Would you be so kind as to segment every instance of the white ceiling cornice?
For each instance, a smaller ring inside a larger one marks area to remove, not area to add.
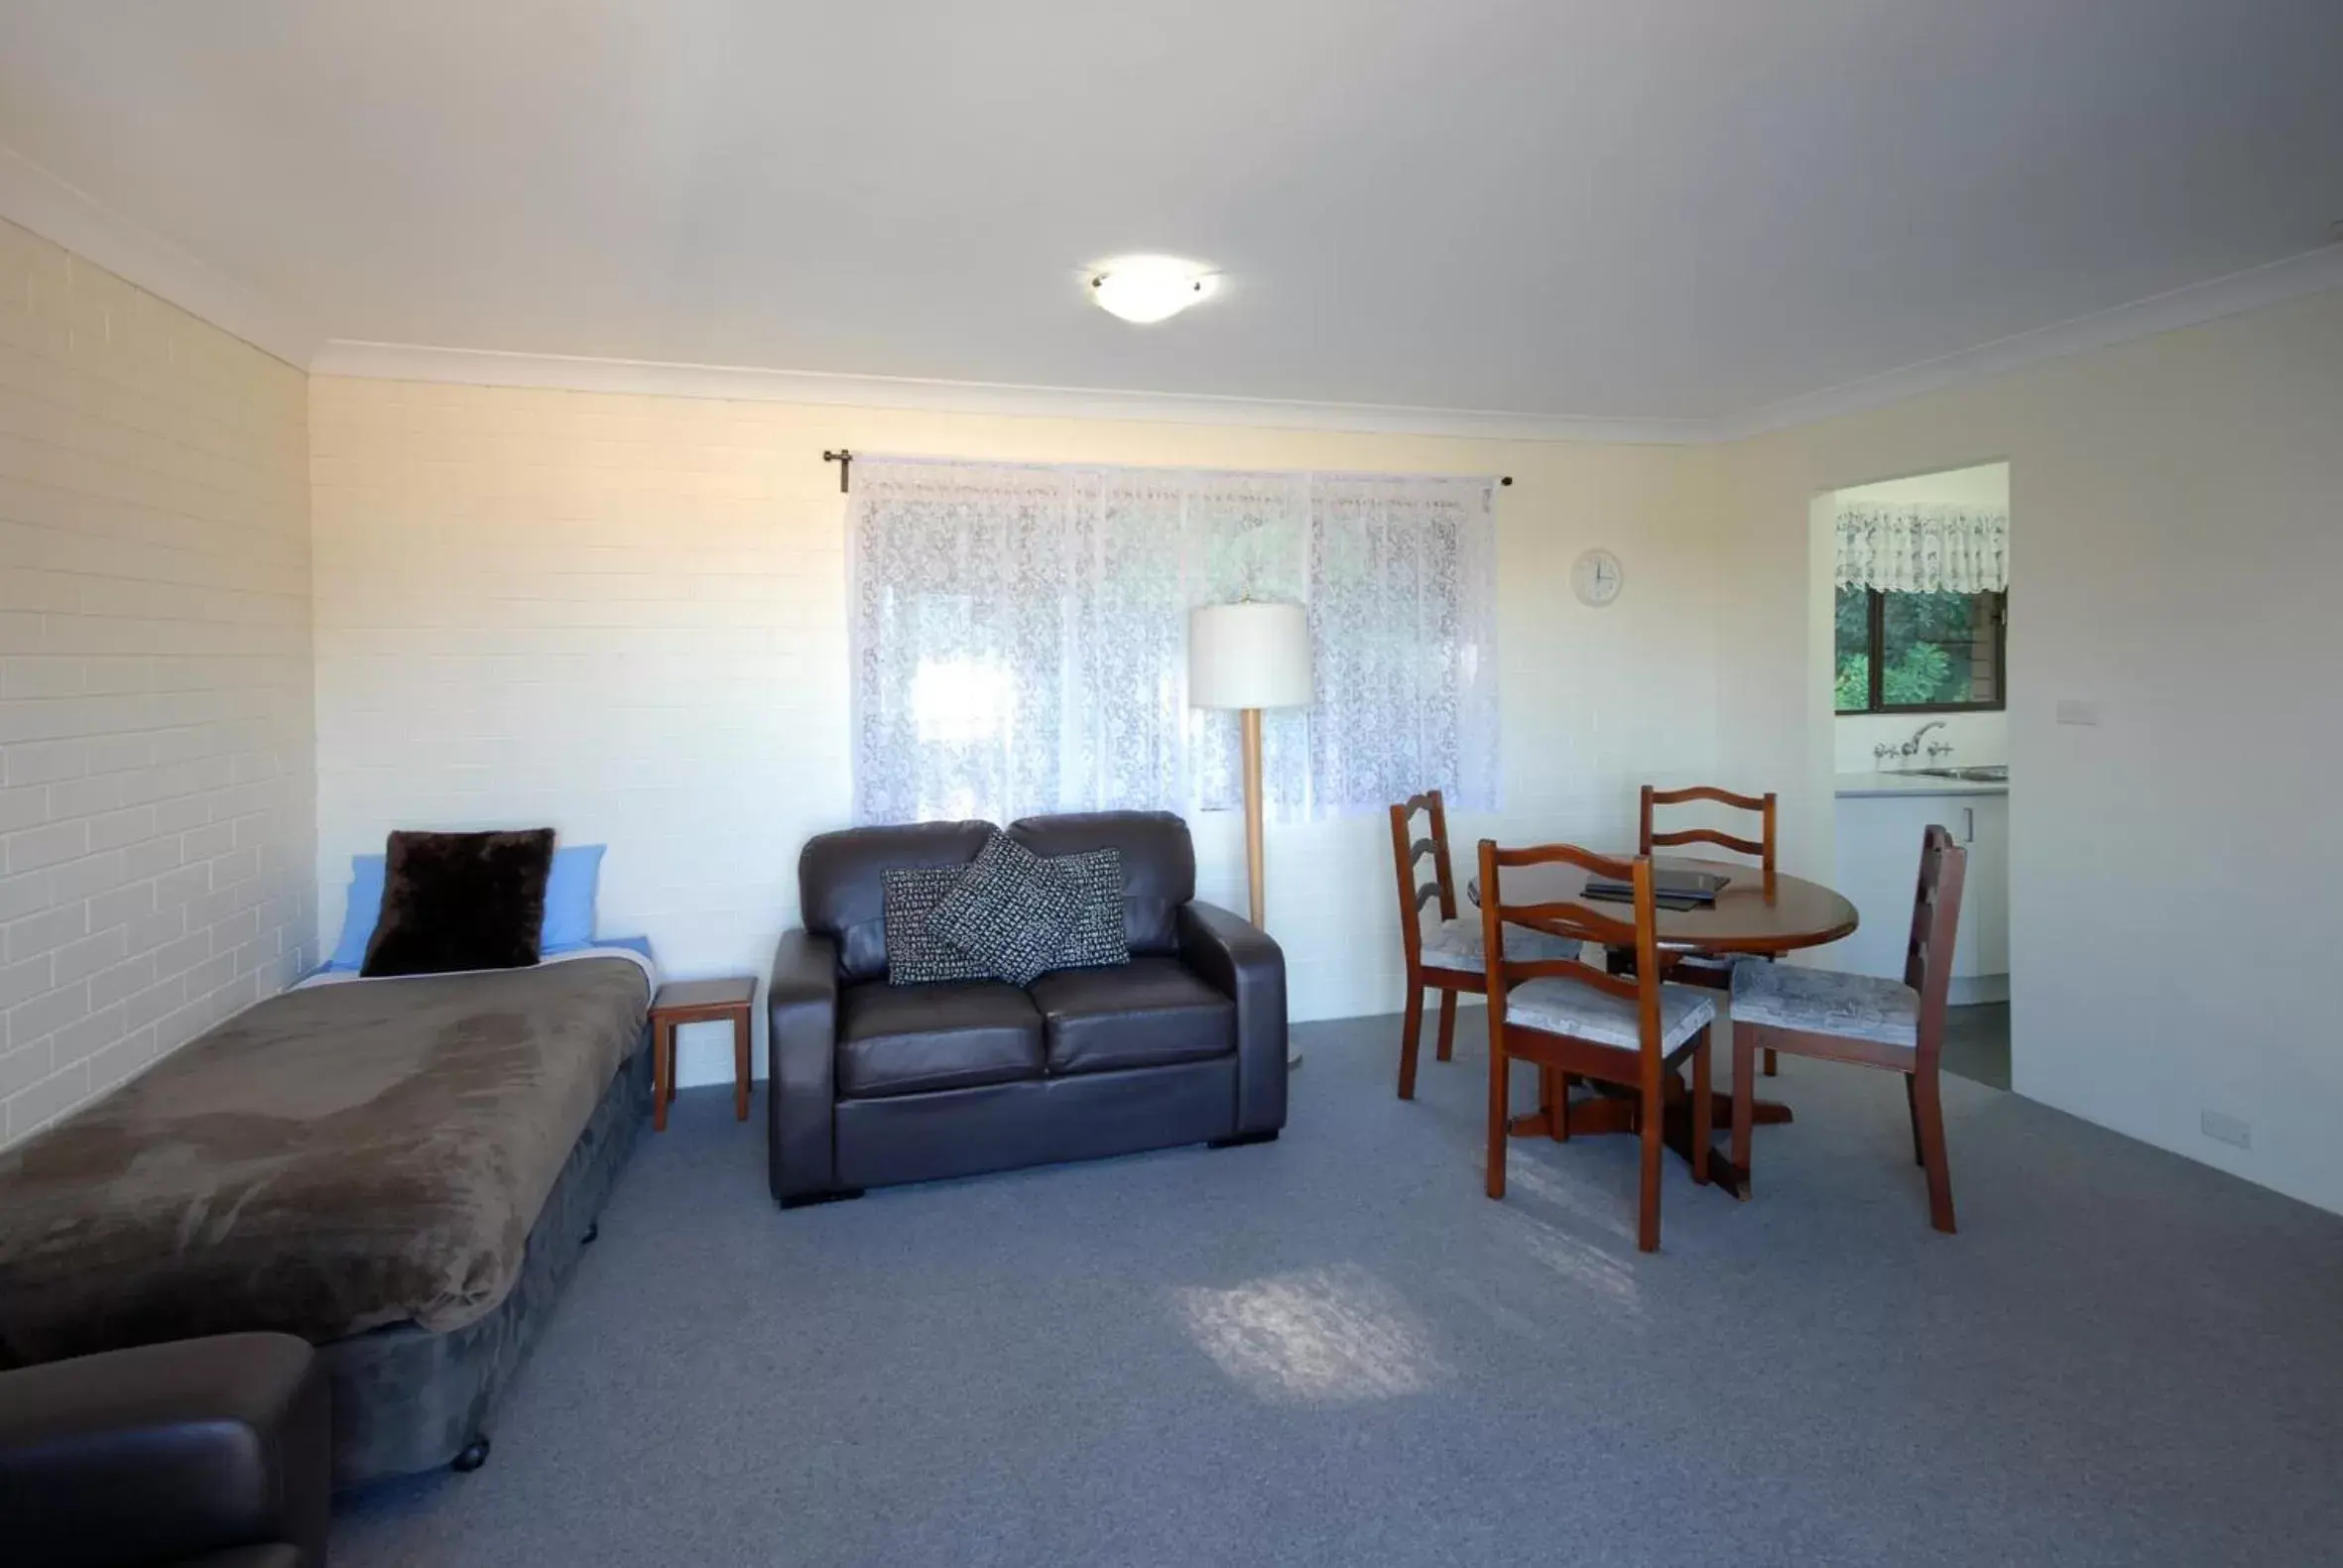
[[[323,341],[325,334],[260,294],[247,289],[6,146],[0,146],[0,216],[296,367],[307,368]]]
[[[1923,394],[1990,378],[2030,365],[2196,324],[2296,298],[2343,287],[2343,243],[2325,247],[1869,377],[1713,421],[1709,440],[1731,441],[1880,408]]]
[[[1497,412],[1019,385],[535,354],[334,339],[325,344],[310,366],[315,375],[1009,416],[1084,419],[1537,441],[1682,444],[1709,439],[1711,422],[1691,420],[1569,418]]]
[[[315,325],[226,276],[5,146],[0,146],[0,215],[297,367],[331,376],[1045,418],[1090,419],[1511,440],[1699,445],[1730,441],[1866,411],[2035,364],[2343,286],[2342,243],[1844,384],[1715,419],[1563,417],[1498,412],[1019,385],[614,359],[328,339]]]

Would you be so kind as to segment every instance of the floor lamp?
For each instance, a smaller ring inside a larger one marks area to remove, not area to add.
[[[1311,662],[1306,612],[1299,604],[1248,602],[1199,608],[1191,612],[1188,649],[1189,702],[1198,707],[1241,711],[1246,851],[1252,923],[1265,928],[1262,739],[1263,708],[1304,706],[1312,701]],[[1299,1052],[1290,1051],[1289,1066],[1299,1065]]]

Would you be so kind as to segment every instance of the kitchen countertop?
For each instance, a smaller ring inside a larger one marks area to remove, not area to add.
[[[1834,795],[1841,798],[1900,796],[2007,795],[2008,782],[1969,781],[1874,771],[1836,775]]]

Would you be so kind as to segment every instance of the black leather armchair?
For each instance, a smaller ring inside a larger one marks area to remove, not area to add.
[[[883,872],[898,867],[967,864],[994,828],[980,821],[857,829],[816,836],[800,856],[802,926],[783,934],[769,981],[769,1159],[772,1193],[785,1206],[858,1195],[862,1188],[1194,1143],[1249,1143],[1274,1139],[1286,1121],[1287,1010],[1283,954],[1267,934],[1229,911],[1194,902],[1194,853],[1185,823],[1171,813],[1112,812],[1024,818],[1006,831],[1043,857],[1115,847],[1124,867],[1127,967],[1054,971],[1023,989],[991,981],[890,987],[886,978]]]
[[[153,1568],[173,1564],[218,1568],[317,1568],[325,1562],[331,1459],[327,1382],[309,1345],[280,1334],[238,1334],[149,1346],[60,1361],[0,1374],[0,1559],[29,1568]]]

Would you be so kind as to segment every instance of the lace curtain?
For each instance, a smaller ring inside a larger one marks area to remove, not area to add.
[[[1946,504],[1866,504],[1841,506],[1836,518],[1838,585],[1887,591],[1967,593],[2008,590],[2008,514]]]
[[[1237,715],[1187,706],[1185,651],[1188,609],[1247,598],[1303,602],[1309,608],[1317,702],[1265,714],[1265,807],[1274,818],[1295,819],[1378,808],[1424,787],[1441,786],[1461,808],[1494,805],[1497,765],[1493,508],[1486,480],[979,464],[858,457],[849,512],[855,819],[866,822],[980,817],[1003,822],[1032,812],[1136,807],[1218,810],[1241,802]]]

